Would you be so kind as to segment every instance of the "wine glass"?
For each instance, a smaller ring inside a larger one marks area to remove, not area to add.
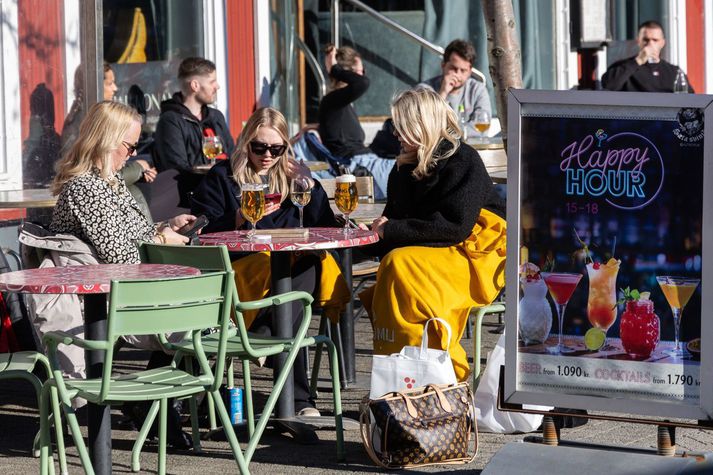
[[[312,182],[308,179],[303,177],[297,177],[290,182],[290,198],[293,204],[299,208],[299,216],[300,220],[299,224],[299,228],[303,228],[303,211],[305,206],[311,201]]]
[[[241,185],[241,210],[243,215],[252,225],[248,235],[249,240],[252,241],[255,234],[255,228],[256,222],[260,220],[264,214],[265,208],[265,199],[264,184],[246,183]]]
[[[476,110],[474,119],[475,123],[475,128],[478,133],[480,143],[485,143],[485,133],[489,128],[491,119],[490,114],[488,111],[481,109]]]
[[[349,214],[353,212],[356,208],[358,203],[358,195],[356,185],[356,176],[349,174],[345,174],[336,177],[335,203],[337,207],[344,215],[344,233],[349,234]]]
[[[701,279],[671,276],[657,276],[657,281],[665,297],[671,308],[674,320],[675,342],[674,348],[664,352],[674,357],[685,358],[692,356],[687,349],[683,348],[680,343],[679,332],[683,309],[687,304],[698,286]]]
[[[215,165],[215,160],[217,156],[223,154],[223,145],[220,137],[216,136],[204,136],[203,138],[202,147],[203,153],[208,160],[211,166]]]
[[[554,302],[558,317],[558,341],[556,346],[548,347],[547,351],[552,354],[557,354],[570,353],[575,351],[573,348],[563,345],[562,341],[563,323],[563,319],[566,306],[578,284],[583,274],[547,272],[542,272],[541,275],[547,285],[551,297]]]

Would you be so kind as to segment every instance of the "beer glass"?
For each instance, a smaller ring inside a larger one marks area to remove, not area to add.
[[[265,199],[264,184],[246,183],[241,185],[241,210],[243,215],[251,224],[251,228],[248,234],[249,239],[252,241],[255,234],[255,228],[256,222],[262,218],[265,208]]]
[[[358,195],[356,185],[356,176],[348,174],[336,177],[335,203],[338,209],[343,213],[345,222],[344,227],[344,233],[349,234],[349,214],[353,212],[356,208],[358,203]]]
[[[216,136],[203,136],[202,149],[205,156],[208,160],[211,166],[215,165],[215,160],[218,155],[222,154],[223,150],[223,146],[220,137]]]

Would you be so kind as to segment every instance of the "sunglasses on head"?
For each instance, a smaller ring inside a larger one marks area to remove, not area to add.
[[[134,154],[138,147],[138,143],[134,144],[131,144],[125,141],[122,141],[122,143],[126,148],[129,156]]]
[[[286,151],[287,147],[285,144],[279,144],[271,145],[257,141],[251,141],[249,144],[252,152],[257,155],[263,155],[269,150],[272,156],[276,157],[280,156]]]

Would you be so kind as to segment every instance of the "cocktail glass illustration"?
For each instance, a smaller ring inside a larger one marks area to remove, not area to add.
[[[683,310],[698,286],[700,279],[674,276],[656,276],[659,285],[671,308],[674,320],[675,342],[674,348],[664,352],[674,357],[685,358],[692,356],[681,344],[679,334],[682,315]]]
[[[601,330],[606,334],[608,330],[615,322],[617,315],[617,299],[616,282],[621,260],[611,259],[606,264],[595,263],[590,263],[586,265],[589,281],[589,291],[587,309],[588,319],[592,326]],[[606,347],[606,339],[604,345]]]
[[[547,285],[550,295],[555,303],[558,319],[558,342],[556,346],[547,347],[548,352],[553,354],[572,353],[575,349],[562,344],[563,320],[566,306],[570,299],[582,276],[582,274],[548,272],[542,272],[541,275]]]

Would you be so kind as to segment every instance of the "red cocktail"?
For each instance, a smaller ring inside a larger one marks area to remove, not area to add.
[[[558,342],[556,346],[548,347],[549,352],[555,354],[567,353],[575,351],[575,350],[562,344],[563,318],[566,306],[582,276],[581,274],[563,273],[544,272],[540,274],[545,281],[555,305],[557,311],[559,332],[558,333]]]

